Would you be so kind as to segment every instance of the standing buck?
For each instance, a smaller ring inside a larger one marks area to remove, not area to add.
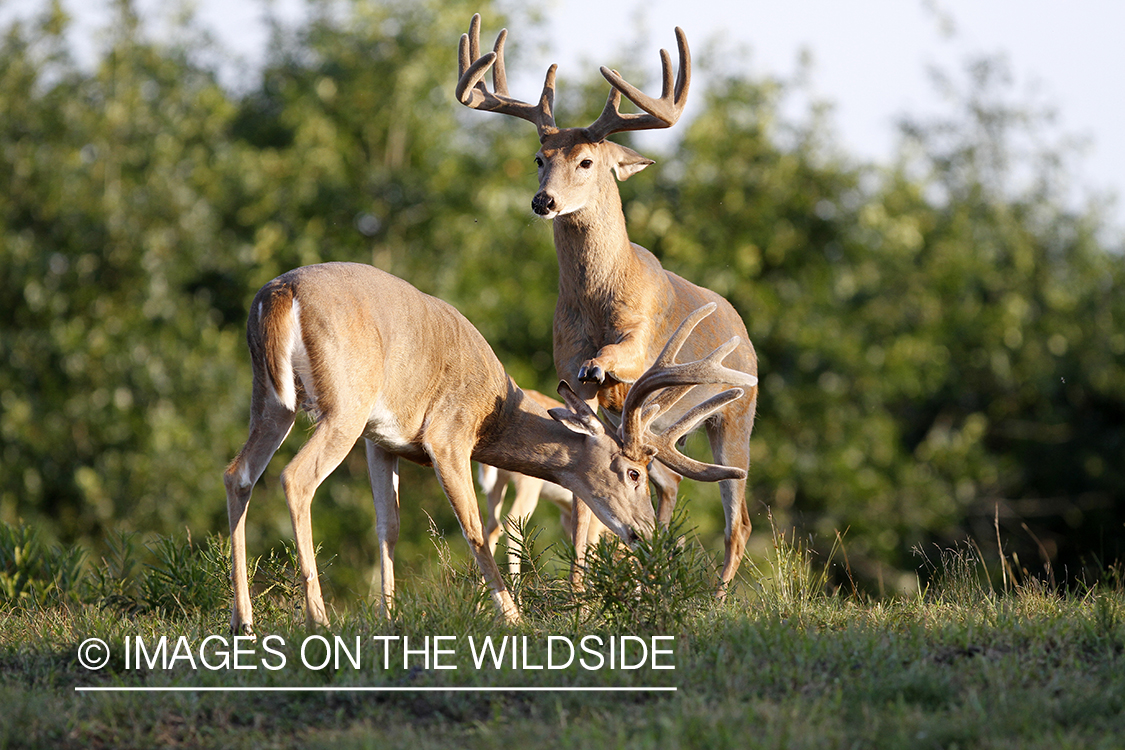
[[[561,522],[564,529],[572,531],[572,516],[574,497],[572,492],[558,485],[539,478],[480,464],[478,471],[478,482],[486,497],[487,505],[485,535],[490,550],[494,555],[500,536],[506,533],[509,538],[507,555],[509,572],[513,574],[519,573],[521,561],[519,551],[525,540],[517,536],[518,530],[523,528],[536,508],[540,499],[547,499],[559,509]],[[528,389],[523,392],[548,410],[563,406],[559,402],[537,391]],[[591,519],[587,535],[588,542],[593,543],[599,538],[604,527],[596,517]],[[504,502],[509,484],[512,488],[514,496],[508,512],[504,513]]]
[[[263,286],[252,302],[247,329],[253,376],[249,438],[224,474],[231,534],[234,598],[231,624],[233,632],[253,632],[247,575],[245,520],[252,488],[293,426],[298,408],[314,414],[316,429],[280,475],[295,534],[308,623],[328,624],[318,579],[309,513],[315,490],[363,436],[376,513],[384,606],[389,608],[394,596],[393,553],[399,530],[398,458],[433,466],[499,610],[509,622],[520,617],[483,535],[471,471],[472,460],[562,484],[589,501],[598,517],[628,544],[655,525],[648,494],[646,465],[653,454],[715,409],[742,395],[742,389],[726,390],[661,434],[650,432],[651,419],[676,395],[696,384],[755,385],[745,374],[726,369],[720,362],[738,343],[730,342],[699,361],[676,366],[672,361],[698,321],[711,311],[703,308],[687,318],[668,345],[669,354],[649,374],[651,398],[636,402],[636,421],[617,435],[606,427],[565,382],[558,388],[569,408],[547,411],[515,386],[479,332],[453,307],[376,268],[360,264],[331,263],[294,269]],[[712,467],[725,476],[738,476],[740,470]]]
[[[670,55],[662,49],[663,89],[659,100],[647,96],[605,66],[600,70],[612,87],[601,116],[587,128],[558,128],[552,115],[556,66],[550,66],[538,104],[525,103],[509,97],[503,54],[507,31],[502,29],[492,52],[480,54],[480,18],[477,14],[460,42],[457,99],[467,107],[519,117],[536,125],[541,146],[535,157],[540,183],[531,205],[536,214],[551,219],[560,270],[559,295],[554,320],[554,360],[559,378],[578,383],[576,391],[590,406],[621,414],[630,388],[653,361],[669,334],[689,312],[711,302],[719,309],[687,343],[687,351],[694,355],[736,335],[748,343],[733,354],[732,368],[756,376],[757,361],[742,319],[724,298],[663,269],[653,254],[629,240],[616,180],[624,180],[654,162],[629,149],[604,139],[616,132],[672,127],[682,113],[690,84],[690,54],[683,30],[676,28],[680,68],[674,83]],[[705,423],[714,461],[741,469],[739,476],[721,481],[720,488],[725,515],[725,559],[721,575],[720,594],[737,572],[751,527],[745,501],[745,473],[749,463],[749,441],[754,419],[757,389],[753,387],[748,398],[731,402]],[[652,475],[660,496],[658,519],[665,524],[670,519],[680,476],[695,478],[695,467],[681,456],[661,453],[655,457],[677,474],[653,466]],[[665,416],[670,421],[714,391],[702,387]],[[583,526],[590,512],[580,507],[576,513],[575,543],[581,560]],[[632,114],[619,112],[622,94],[644,112]],[[482,80],[490,67],[493,72],[493,91]]]

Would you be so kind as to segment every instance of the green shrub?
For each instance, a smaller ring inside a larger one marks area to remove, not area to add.
[[[44,545],[38,528],[22,524],[16,526],[0,522],[0,601],[21,604],[51,604],[79,598],[85,554],[79,549]]]
[[[147,544],[138,545],[138,534],[117,531],[107,539],[107,552],[92,572],[91,598],[103,607],[129,615],[145,613],[176,619],[225,610],[229,604],[231,593],[230,579],[231,569],[229,537],[210,534],[203,544],[194,544],[190,536],[183,537],[159,536]],[[249,576],[254,585],[255,604],[261,615],[272,618],[284,617],[298,608],[301,595],[294,550],[290,544],[282,551],[271,550],[267,555],[249,560]]]
[[[668,527],[657,526],[652,535],[641,538],[633,548],[626,548],[607,535],[587,549],[582,590],[575,592],[575,603],[594,619],[594,625],[629,632],[663,632],[684,627],[689,620],[714,599],[718,578],[708,554],[686,528],[686,504],[681,503]]]

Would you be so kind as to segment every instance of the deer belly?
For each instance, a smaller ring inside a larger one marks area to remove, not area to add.
[[[409,458],[412,452],[419,452],[420,449],[410,437],[395,413],[380,403],[376,403],[369,413],[364,436],[389,452],[399,454]]]

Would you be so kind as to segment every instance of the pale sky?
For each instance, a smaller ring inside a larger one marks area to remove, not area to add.
[[[831,124],[845,153],[887,163],[893,154],[897,118],[906,113],[917,115],[942,111],[942,102],[928,72],[934,67],[961,76],[967,60],[984,55],[1004,55],[1013,77],[1013,98],[1057,109],[1056,135],[1080,139],[1086,143],[1074,171],[1080,192],[1112,193],[1118,196],[1111,215],[1117,228],[1125,228],[1125,48],[1125,3],[1118,0],[803,0],[646,0],[639,16],[637,2],[611,3],[594,0],[548,0],[547,12],[559,21],[552,45],[563,82],[567,64],[600,63],[634,42],[638,17],[648,40],[638,61],[655,78],[659,70],[658,47],[668,48],[675,58],[674,26],[683,27],[691,44],[697,70],[707,42],[716,38],[749,48],[748,71],[755,75],[793,76],[803,51],[811,55],[810,86],[815,96],[833,103]],[[485,35],[491,41],[496,29],[484,19]],[[602,14],[598,24],[581,21]]]
[[[1087,146],[1073,169],[1079,193],[1113,193],[1118,197],[1110,216],[1117,228],[1125,228],[1125,138],[1120,134],[1125,117],[1125,2],[1118,0],[855,0],[624,0],[543,0],[541,8],[550,20],[550,40],[525,40],[525,51],[544,41],[548,50],[523,59],[533,70],[510,70],[515,96],[536,97],[546,64],[560,62],[559,87],[581,79],[598,65],[620,61],[620,53],[640,46],[635,63],[655,80],[659,68],[658,47],[675,49],[674,26],[684,27],[695,58],[693,88],[707,85],[700,56],[714,40],[748,49],[748,56],[735,59],[753,75],[793,76],[802,52],[811,54],[810,87],[815,96],[834,105],[831,124],[841,150],[860,159],[887,163],[892,155],[897,117],[942,111],[940,98],[927,73],[932,66],[959,75],[969,57],[1002,54],[1009,60],[1016,100],[1055,107],[1059,115],[1054,133],[1084,140]],[[266,38],[260,0],[195,0],[201,16],[225,47],[252,65],[261,59]],[[64,0],[65,6],[89,27],[103,17],[109,0]],[[0,20],[42,6],[41,0],[0,0]],[[283,17],[297,18],[299,0],[274,0]],[[490,45],[499,27],[495,19],[483,19],[483,44]],[[140,8],[150,11],[171,5],[159,0],[137,0]],[[702,98],[693,96],[685,117]]]

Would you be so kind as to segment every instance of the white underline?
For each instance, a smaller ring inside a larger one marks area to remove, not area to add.
[[[377,687],[316,686],[312,687],[244,686],[218,687],[214,686],[184,687],[136,687],[94,686],[90,687],[76,686],[75,692],[383,692],[387,693],[398,692],[676,692],[679,687],[671,686],[643,687],[532,687],[510,686],[488,687]]]

